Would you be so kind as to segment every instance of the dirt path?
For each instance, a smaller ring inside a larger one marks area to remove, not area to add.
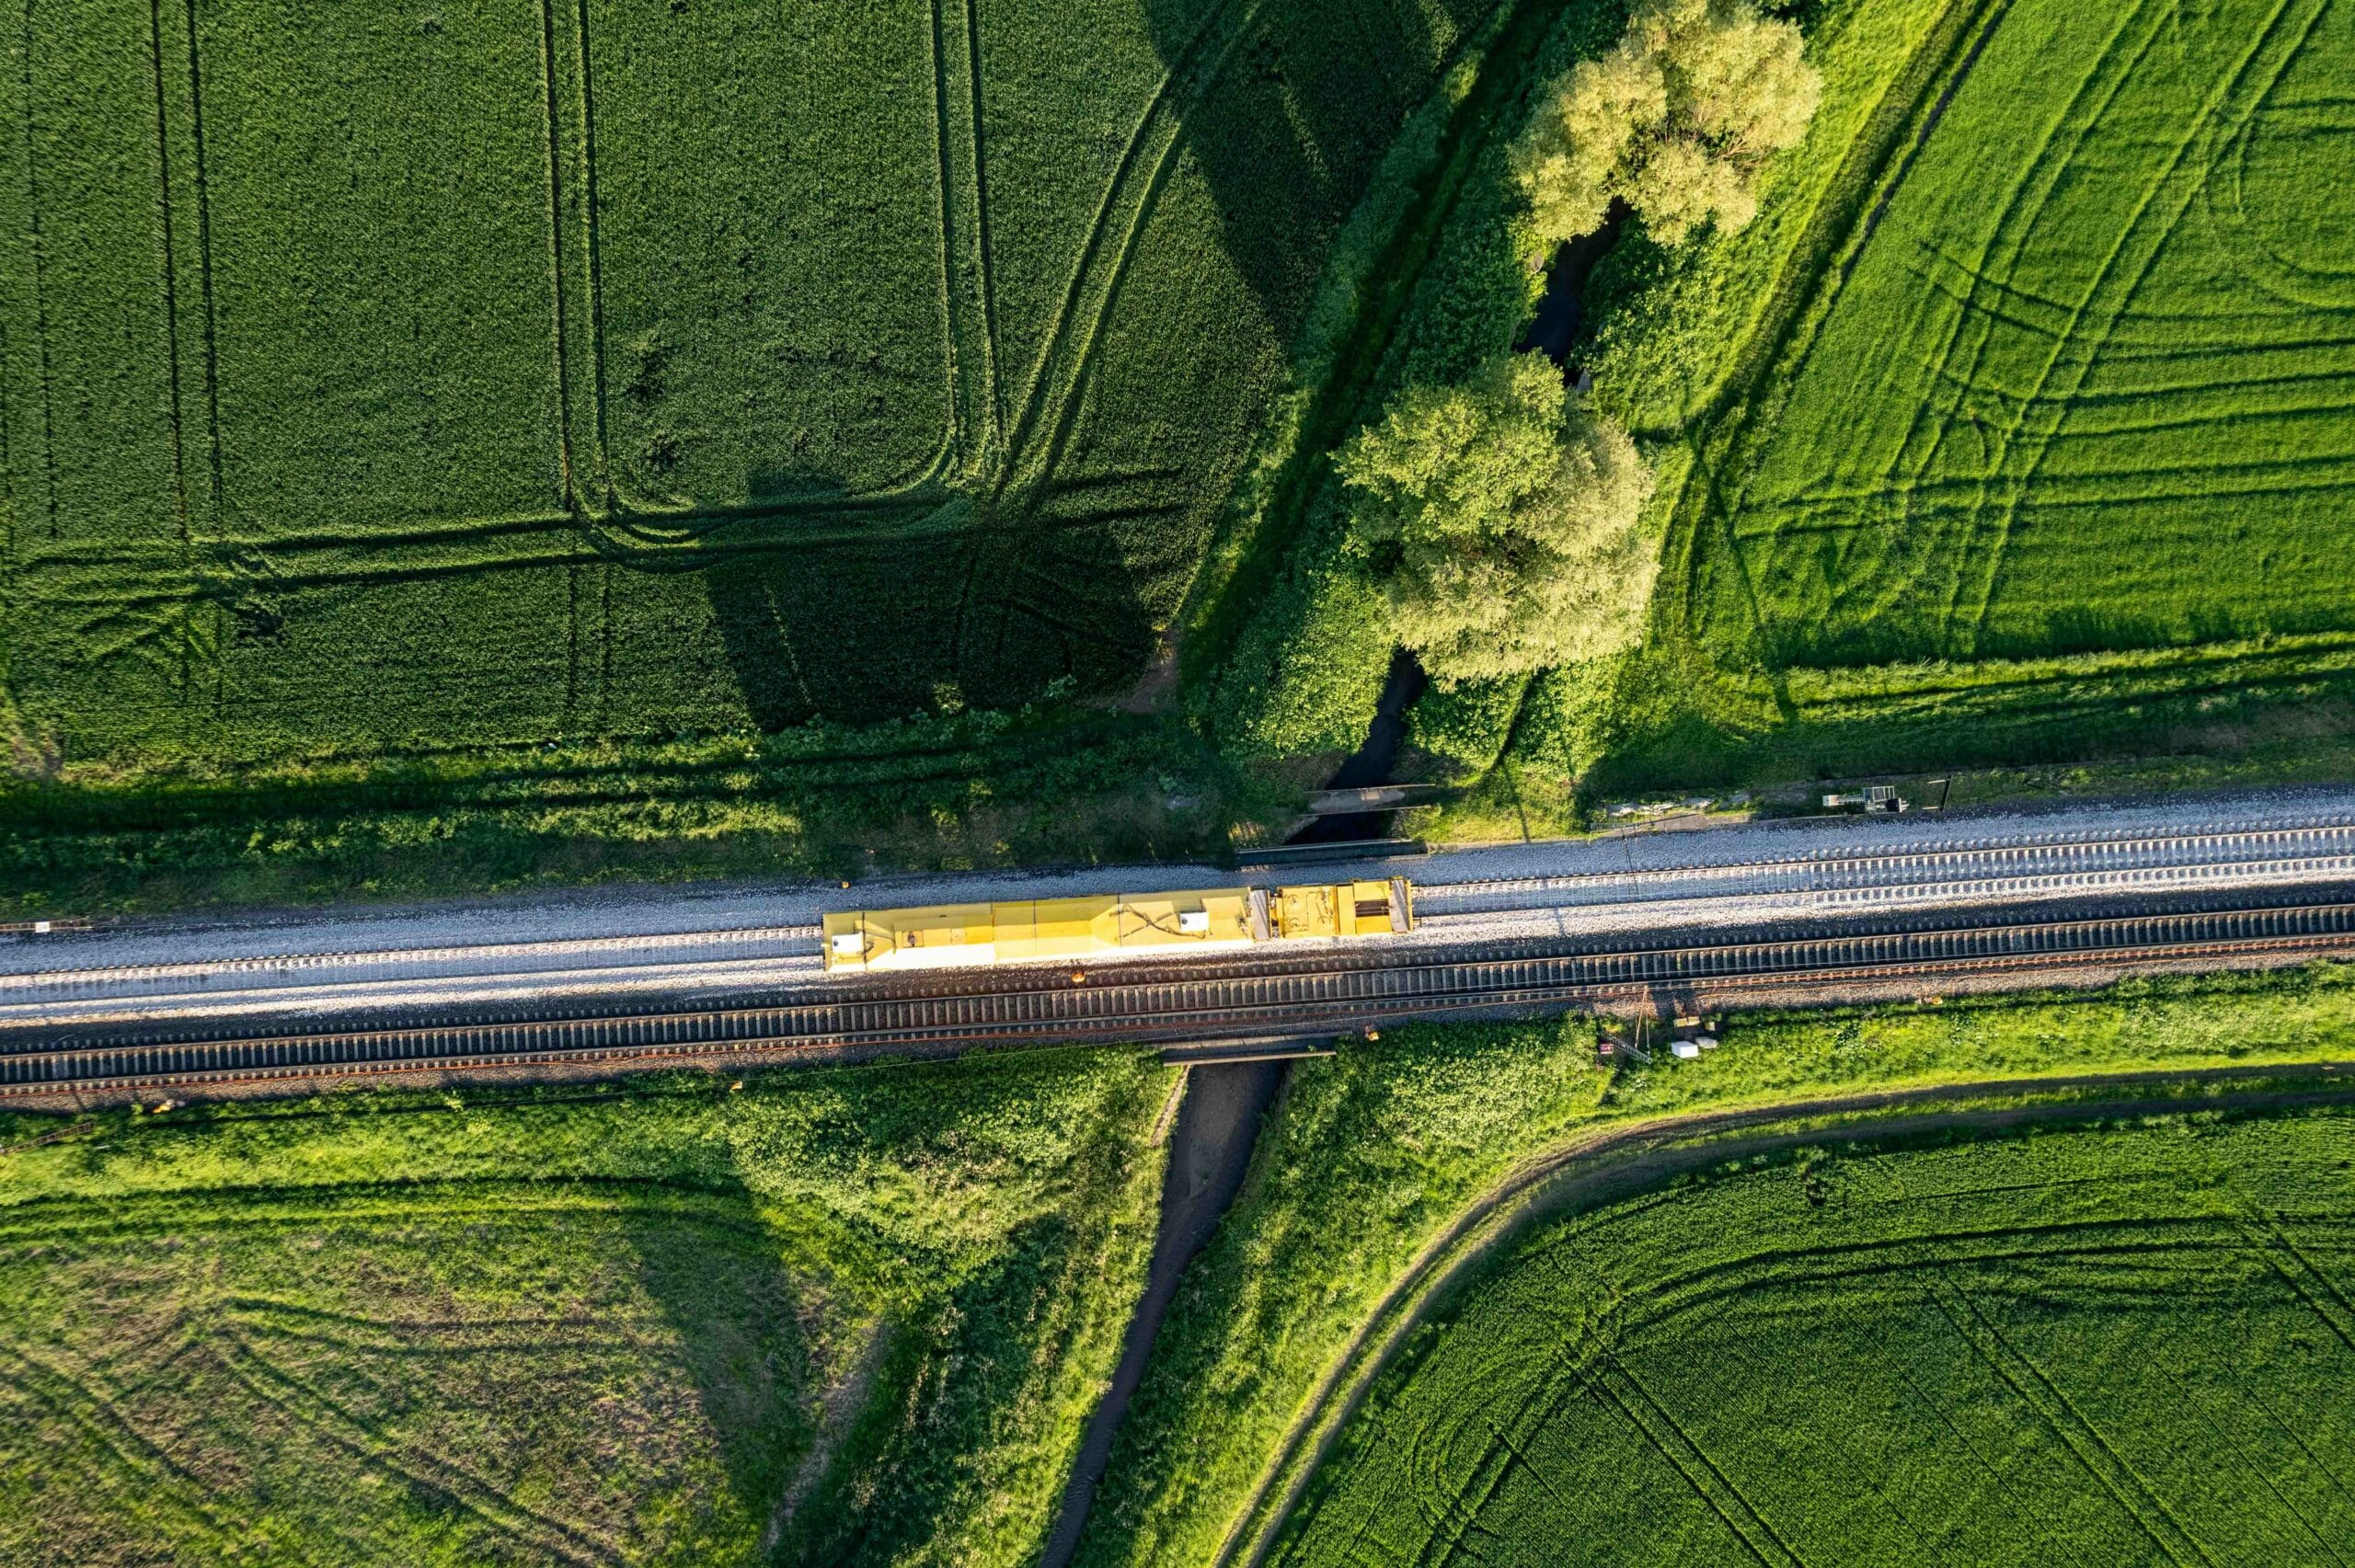
[[[2355,1093],[2354,1061],[2276,1069],[2211,1069],[2166,1073],[2020,1079],[1832,1097],[1737,1110],[1687,1114],[1600,1129],[1522,1163],[1475,1202],[1420,1252],[1349,1342],[1287,1431],[1217,1558],[1218,1568],[1259,1568],[1315,1473],[1380,1375],[1439,1299],[1539,1220],[1571,1207],[1611,1201],[1683,1173],[1775,1150],[1864,1136],[1882,1140],[1959,1127],[1987,1131],[2030,1124],[2219,1108],[2264,1109],[2346,1101]],[[2115,1090],[2115,1095],[1993,1107],[1926,1110],[1854,1126],[1825,1127],[1821,1120],[1992,1095],[2068,1093]],[[2199,1093],[2201,1085],[2258,1077],[2315,1079],[2315,1089]],[[1775,1127],[1748,1138],[1715,1138],[1747,1127]]]
[[[1245,1177],[1262,1118],[1282,1080],[1285,1061],[1263,1060],[1191,1067],[1175,1129],[1147,1284],[1132,1318],[1111,1383],[1091,1416],[1041,1561],[1041,1568],[1065,1568],[1075,1553],[1097,1485],[1100,1482],[1127,1405],[1142,1378],[1155,1334],[1189,1263],[1208,1241]]]

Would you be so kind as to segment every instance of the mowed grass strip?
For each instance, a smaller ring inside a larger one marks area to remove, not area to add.
[[[1788,396],[1769,399],[1697,529],[1697,625],[1712,649],[1786,663],[1842,663],[2141,647],[2343,628],[2354,563],[2337,521],[2355,483],[2355,284],[2345,183],[2296,175],[2328,164],[2355,131],[2338,86],[2355,66],[2355,17],[2314,0],[2233,0],[2192,16],[2158,4],[2090,9],[2039,0],[2010,0],[1996,19],[1901,179],[1867,218],[1863,246],[1825,280],[1831,295],[1781,368]]]
[[[1294,1565],[1427,1562],[1464,1545],[1498,1564],[1555,1562],[1567,1539],[1591,1562],[2241,1561],[2331,1563],[2355,1527],[2355,1499],[2342,1481],[2355,1457],[2355,1325],[2345,1295],[2355,1263],[2355,1123],[2319,1114],[2237,1123],[2195,1116],[1901,1151],[1820,1150],[1732,1169],[1557,1224],[1500,1260],[1389,1370],[1343,1440],[1278,1561]]]
[[[1017,1564],[1034,1554],[1097,1381],[1108,1373],[1150,1241],[1160,1156],[1145,1145],[1170,1083],[1166,1070],[1121,1054],[764,1077],[426,1096],[388,1093],[151,1115],[0,1118],[0,1555],[11,1562],[75,1564],[274,1558],[323,1563],[890,1562],[937,1549],[964,1562]]]

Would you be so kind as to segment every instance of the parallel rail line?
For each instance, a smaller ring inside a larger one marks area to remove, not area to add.
[[[2269,829],[2081,839],[2039,837],[1684,866],[1644,867],[1423,884],[1417,894],[1441,921],[1486,898],[1521,894],[1571,894],[1562,908],[1578,907],[1578,894],[1694,887],[1791,879],[1786,889],[1824,908],[1848,908],[1939,898],[1956,900],[2021,894],[2186,887],[2264,877],[2308,879],[2355,873],[2355,823],[2320,823]],[[812,922],[709,931],[246,956],[0,974],[0,1003],[157,994],[176,986],[221,992],[287,985],[528,974],[577,965],[618,968],[660,962],[716,963],[814,952],[820,927]],[[59,931],[87,929],[88,921],[60,921]]]
[[[1733,996],[1748,990],[1993,976],[2195,961],[2219,966],[2355,953],[2355,903],[2338,902],[2246,910],[2123,915],[1911,932],[1866,933],[1613,950],[1400,955],[1405,961],[1059,986],[1017,974],[1018,988],[922,995],[852,992],[706,1012],[321,1032],[265,1037],[11,1050],[0,1042],[0,1099],[396,1073],[505,1070],[539,1065],[649,1064],[846,1049],[935,1049],[1013,1042],[1206,1041],[1476,1011],[1571,1004],[1674,987]]]

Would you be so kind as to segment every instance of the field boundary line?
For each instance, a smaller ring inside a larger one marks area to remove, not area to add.
[[[1993,1131],[2047,1122],[2095,1121],[2130,1116],[2182,1114],[2186,1109],[2256,1109],[2346,1105],[2355,1089],[2338,1076],[2355,1064],[2341,1060],[2002,1079],[1887,1090],[1667,1116],[1576,1129],[1566,1139],[1525,1158],[1460,1209],[1456,1218],[1415,1253],[1360,1326],[1335,1354],[1278,1440],[1252,1492],[1234,1515],[1213,1561],[1217,1568],[1259,1568],[1269,1561],[1288,1519],[1373,1385],[1442,1297],[1539,1220],[1588,1195],[1609,1201],[1614,1180],[1667,1178],[1767,1150],[1832,1140],[1881,1141],[1949,1127]],[[2011,1095],[2106,1093],[2107,1097],[1988,1105],[1975,1103]],[[2314,1083],[2312,1091],[2234,1088],[2263,1075]],[[1868,1117],[1829,1128],[1810,1124],[1830,1117]],[[2179,1092],[2210,1084],[2219,1089],[2194,1100]]]

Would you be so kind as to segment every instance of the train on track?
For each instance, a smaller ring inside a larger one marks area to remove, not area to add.
[[[824,961],[828,970],[856,972],[1097,959],[1126,956],[1172,956],[1246,949],[1266,943],[1305,938],[1350,939],[1406,933],[1413,928],[1413,887],[1406,878],[1268,888],[1250,887],[831,913],[823,918]]]

